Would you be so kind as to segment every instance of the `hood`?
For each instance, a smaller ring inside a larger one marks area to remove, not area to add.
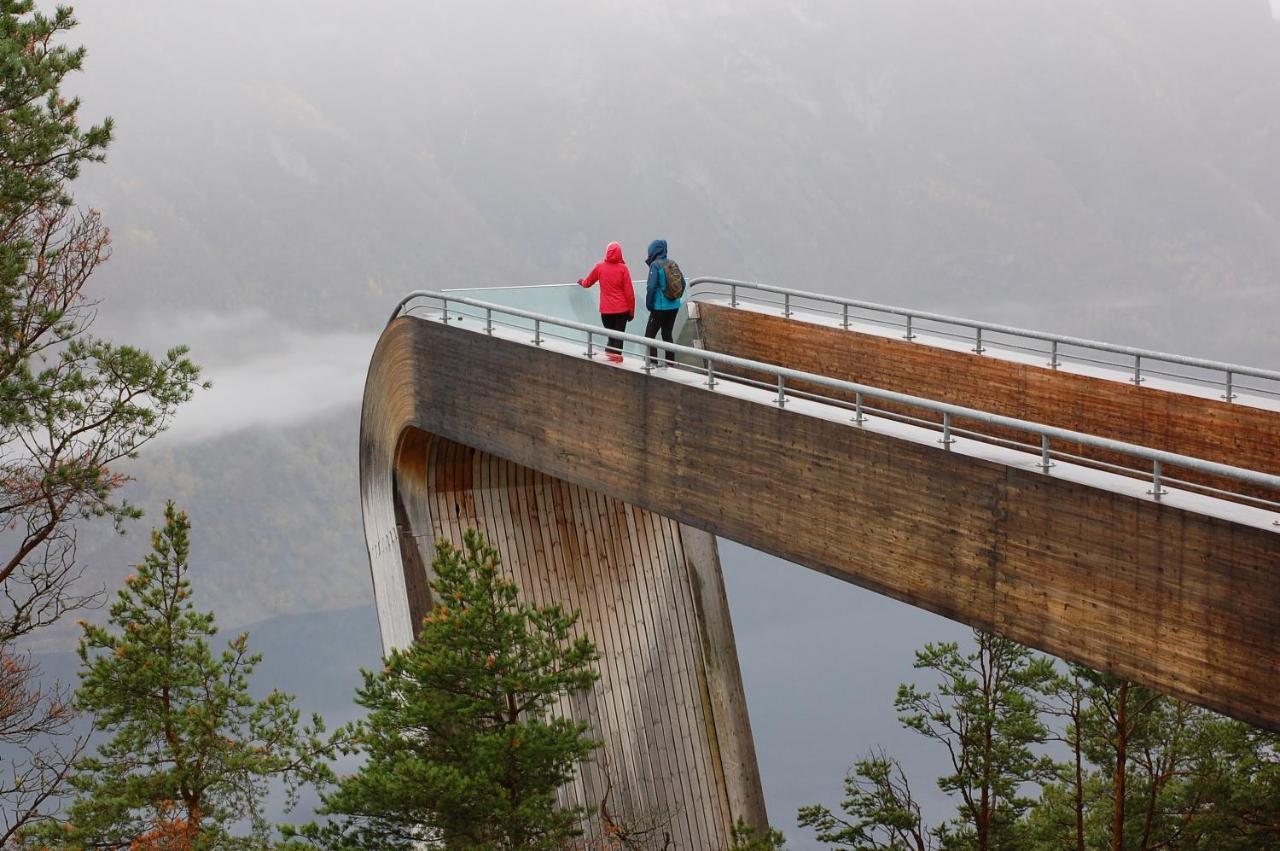
[[[646,263],[650,265],[658,259],[665,259],[667,255],[667,242],[663,239],[655,239],[648,245],[647,258]]]
[[[612,242],[607,245],[605,256],[606,262],[613,263],[623,263],[624,261],[620,244],[616,242]]]

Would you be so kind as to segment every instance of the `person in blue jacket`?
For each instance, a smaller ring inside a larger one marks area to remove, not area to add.
[[[667,241],[661,239],[655,239],[649,244],[646,261],[648,268],[646,303],[649,315],[645,336],[652,339],[660,332],[664,341],[673,343],[673,328],[681,303],[681,298],[669,299],[666,294],[668,253]],[[659,360],[658,365],[662,366],[675,363],[675,352],[667,348],[666,353],[666,365]],[[656,348],[651,346],[648,350],[648,358],[651,363],[657,356]]]

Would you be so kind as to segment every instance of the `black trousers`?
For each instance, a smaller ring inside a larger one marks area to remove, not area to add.
[[[601,313],[601,324],[607,329],[613,331],[625,331],[629,318],[628,313]],[[619,337],[609,337],[607,351],[613,354],[621,354],[623,342]]]
[[[667,342],[673,342],[673,327],[679,311],[676,307],[675,309],[655,310],[650,311],[645,336],[654,339],[660,330],[662,339]],[[668,363],[675,363],[675,352],[667,348],[666,353],[666,359]],[[648,357],[651,361],[656,358],[657,354],[656,346],[648,348]]]

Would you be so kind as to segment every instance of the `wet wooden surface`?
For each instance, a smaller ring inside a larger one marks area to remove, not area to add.
[[[367,528],[394,516],[399,558],[390,558],[371,545],[375,587],[391,588],[378,594],[385,643],[404,644],[430,608],[429,566],[437,539],[461,545],[463,530],[478,527],[502,554],[504,567],[526,600],[582,611],[578,629],[600,648],[600,679],[594,688],[557,706],[559,713],[588,722],[603,745],[561,792],[562,803],[586,805],[630,832],[648,828],[656,849],[669,833],[673,848],[727,849],[733,822],[768,823],[715,541],[712,535],[609,496],[394,420],[407,414],[392,400],[367,397],[362,442],[362,482],[387,478],[391,487],[365,487]],[[600,817],[587,821],[588,840],[601,840]],[[386,533],[374,530],[369,540],[382,541]],[[383,367],[375,357],[371,381]]]
[[[368,392],[394,401],[365,403],[381,434],[396,430],[390,417],[416,428],[846,580],[974,626],[989,629],[1054,654],[1129,678],[1255,723],[1280,730],[1280,535],[1036,473],[1016,469],[734,397],[408,317],[389,325],[375,355]],[[372,553],[382,540],[377,509],[365,517]],[[383,485],[366,478],[366,499]],[[378,454],[366,441],[361,453]]]
[[[541,605],[556,603],[581,612],[578,632],[591,638],[600,649],[600,680],[594,688],[559,707],[566,716],[588,721],[605,745],[588,763],[561,798],[595,807],[631,829],[646,823],[671,836],[677,848],[724,848],[730,844],[731,807],[716,728],[694,580],[685,555],[684,535],[709,537],[666,518],[454,442],[428,437],[401,453],[402,468],[419,465],[405,455],[422,451],[429,516],[412,518],[419,535],[431,542],[442,539],[461,547],[463,530],[478,527],[503,555],[505,569],[527,599]],[[739,685],[735,709],[743,706]]]
[[[1034,422],[1272,474],[1280,474],[1280,412],[1056,370],[1051,368],[934,347],[923,343],[840,329],[704,301],[698,305],[700,335],[707,349]],[[1280,493],[1169,466],[1164,475],[1280,502]],[[1134,460],[1073,443],[1054,442],[1054,449],[1110,463],[1133,466]],[[1027,434],[958,419],[955,426],[1023,442],[1038,440]],[[921,416],[921,410],[868,400],[870,404],[898,413]]]

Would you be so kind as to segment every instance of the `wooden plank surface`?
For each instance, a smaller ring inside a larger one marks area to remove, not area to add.
[[[709,302],[699,302],[698,332],[707,349],[1030,421],[1272,474],[1280,474],[1280,412],[1066,372],[1051,368],[934,347],[922,343],[839,329]],[[1164,475],[1278,501],[1276,492],[1169,466]],[[1132,465],[1134,460],[1079,445],[1055,443],[1053,448],[1105,462]],[[1027,443],[1034,437],[959,419],[956,426]],[[921,416],[920,410],[868,401],[887,410]]]
[[[396,458],[399,518],[408,555],[403,564],[406,589],[426,589],[430,549],[438,539],[460,546],[465,529],[478,527],[502,554],[504,571],[516,582],[523,598],[543,606],[554,602],[582,613],[576,631],[593,639],[600,651],[600,680],[590,692],[561,701],[555,711],[589,723],[604,745],[559,794],[563,804],[583,804],[625,826],[654,825],[658,848],[668,832],[674,848],[727,848],[733,821],[740,815],[758,824],[766,821],[714,539],[672,520],[450,440],[415,430],[402,437]],[[685,558],[685,531],[693,537],[696,565]],[[591,820],[588,838],[600,839],[601,821]],[[410,609],[426,612],[430,600],[418,597]],[[714,654],[711,672],[705,657],[709,647]]]
[[[1255,723],[1280,730],[1280,534],[1249,528],[1164,505],[964,456],[718,393],[408,317],[387,327],[370,368],[371,393],[397,396],[386,404],[409,426],[461,443],[646,510],[731,539],[972,625],[997,631],[1045,651],[1127,677]],[[413,412],[402,409],[401,393],[414,400]],[[378,526],[366,526],[369,541],[380,540]]]

